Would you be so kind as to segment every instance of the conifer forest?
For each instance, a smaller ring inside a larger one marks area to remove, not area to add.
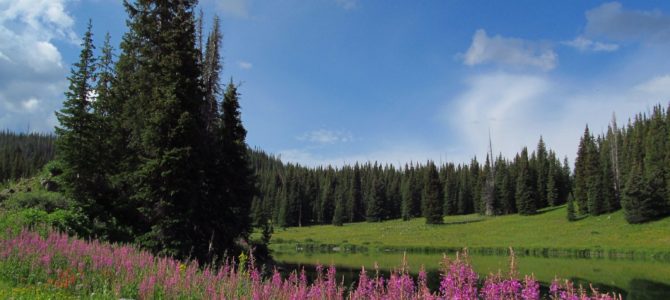
[[[26,133],[0,127],[0,299],[555,299],[664,299],[670,295],[670,103],[660,98],[653,107],[640,106],[632,118],[618,119],[612,111],[608,125],[582,120],[584,130],[571,153],[560,153],[541,135],[511,156],[498,152],[489,128],[486,155],[463,162],[438,159],[392,163],[382,160],[356,161],[339,165],[310,165],[292,161],[247,141],[247,121],[242,109],[249,99],[241,92],[248,85],[224,74],[225,40],[221,17],[203,10],[197,0],[161,1],[123,1],[126,28],[117,45],[111,35],[97,36],[95,28],[106,26],[92,17],[80,34],[78,55],[70,70],[53,131]],[[482,35],[503,44],[506,37]]]

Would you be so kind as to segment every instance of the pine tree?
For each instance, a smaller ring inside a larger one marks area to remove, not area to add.
[[[70,82],[62,110],[55,113],[60,125],[55,128],[57,138],[56,142],[58,158],[63,165],[64,172],[61,176],[64,182],[64,189],[67,196],[73,199],[91,221],[98,219],[104,212],[97,198],[100,174],[97,170],[97,163],[94,159],[97,155],[95,116],[92,112],[92,97],[95,93],[92,84],[95,74],[96,60],[93,53],[94,49],[92,34],[92,24],[90,20],[83,38],[79,61],[75,63],[68,78]]]
[[[531,215],[536,213],[536,202],[534,198],[534,188],[530,176],[530,170],[528,158],[528,153],[526,148],[524,148],[521,153],[519,160],[519,172],[517,176],[515,197],[519,214],[524,215]]]
[[[588,152],[589,146],[592,141],[592,137],[587,126],[583,136],[580,141],[577,154],[576,160],[575,160],[574,196],[578,206],[580,214],[588,214],[588,191],[590,176],[588,169],[588,161],[589,163]]]
[[[643,173],[647,199],[641,203],[639,210],[642,217],[646,220],[654,220],[666,216],[670,211],[666,197],[668,194],[666,190],[666,179],[668,176],[666,173],[666,167],[663,163],[666,157],[666,144],[668,140],[668,131],[665,124],[665,118],[663,110],[660,106],[655,106],[649,121],[649,126],[644,143],[644,149],[645,153],[643,162],[644,166]]]
[[[125,35],[117,74],[120,78],[121,97],[126,97],[125,114],[130,133],[129,142],[135,158],[128,171],[129,179],[135,192],[132,197],[140,204],[146,226],[143,233],[137,238],[140,244],[157,252],[182,258],[188,256],[195,247],[202,247],[203,234],[194,230],[192,222],[196,210],[203,199],[201,192],[202,172],[202,125],[200,113],[203,98],[200,80],[201,74],[198,62],[198,51],[195,46],[195,27],[193,14],[194,0],[171,2],[143,0],[134,5],[124,2],[130,17],[128,24],[131,31]]]
[[[342,226],[343,224],[344,212],[344,202],[342,193],[336,193],[335,202],[335,206],[332,220],[332,224],[336,226]]]
[[[599,160],[602,184],[602,193],[603,205],[606,212],[611,212],[620,208],[619,201],[616,195],[615,175],[612,164],[611,146],[610,145],[613,141],[606,138],[601,140],[601,143],[599,147],[600,151]]]
[[[201,113],[203,117],[207,131],[212,132],[216,130],[218,118],[217,119],[218,109],[218,100],[221,95],[220,78],[220,74],[222,67],[220,60],[220,52],[222,36],[220,32],[220,20],[216,15],[213,21],[212,31],[207,39],[204,57],[204,63],[202,67],[202,77],[204,93],[204,101],[201,108]],[[202,26],[200,19],[199,26]]]
[[[363,200],[361,186],[361,178],[359,164],[355,164],[353,171],[353,175],[351,179],[351,186],[349,198],[349,203],[348,207],[350,208],[349,218],[349,222],[355,222],[362,221],[364,218]]]
[[[632,167],[625,186],[623,204],[626,220],[630,223],[641,223],[648,220],[647,216],[645,212],[644,205],[648,201],[649,197],[646,189],[644,185],[644,179],[641,166],[638,164]]]
[[[574,204],[574,199],[570,198],[569,197],[567,204],[567,217],[568,221],[574,221],[576,220]]]
[[[383,207],[385,194],[384,189],[384,183],[382,179],[375,176],[372,181],[372,189],[370,197],[366,210],[366,222],[378,222],[382,221],[383,211]]]
[[[124,137],[121,127],[123,107],[112,92],[116,76],[114,68],[114,50],[111,44],[111,36],[107,32],[104,42],[101,55],[98,59],[95,91],[96,97],[92,105],[96,130],[94,141],[96,156],[88,158],[97,162],[99,170],[98,191],[96,198],[103,213],[96,227],[103,227],[94,230],[99,232],[101,238],[116,241],[129,242],[133,233],[128,231],[129,226],[128,217],[137,215],[129,206],[128,197],[118,187],[120,181],[118,177],[121,163],[125,155],[125,148]]]
[[[546,197],[548,205],[553,206],[558,205],[559,192],[558,189],[558,176],[556,168],[556,165],[552,163],[549,166],[547,176],[546,193]]]
[[[249,218],[252,199],[257,192],[255,186],[256,178],[248,156],[248,147],[246,143],[246,130],[242,123],[239,100],[239,94],[236,87],[231,81],[226,88],[219,118],[222,144],[220,158],[224,172],[223,183],[226,189],[221,197],[225,204],[224,209],[230,211],[231,217],[223,222],[221,230],[226,230],[226,236],[222,233],[221,241],[222,249],[231,249],[234,241],[237,237],[247,238],[251,230],[251,223]]]
[[[442,206],[442,201],[443,197],[442,192],[442,188],[436,167],[432,161],[427,165],[424,181],[423,199],[424,215],[426,219],[426,224],[439,224],[443,223]]]
[[[446,215],[454,215],[458,213],[459,186],[459,179],[455,168],[453,164],[447,164],[445,167],[445,175],[444,198],[444,202],[443,213]]]
[[[588,179],[587,196],[588,200],[587,204],[589,213],[594,216],[600,215],[606,211],[605,201],[603,193],[604,188],[603,183],[603,174],[600,165],[600,157],[599,150],[595,142],[591,141],[587,146],[587,173]]]
[[[536,165],[536,189],[535,193],[536,197],[536,208],[542,208],[548,205],[547,197],[548,170],[549,166],[548,157],[546,146],[542,137],[541,136],[537,146],[536,154],[537,158]]]

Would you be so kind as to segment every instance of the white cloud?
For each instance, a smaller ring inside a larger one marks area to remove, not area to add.
[[[488,144],[488,132],[491,131],[494,153],[501,153],[506,157],[511,157],[526,145],[533,151],[540,136],[544,137],[545,142],[561,156],[568,156],[571,160],[575,158],[578,141],[587,122],[595,135],[605,131],[613,112],[617,115],[620,125],[624,124],[629,117],[660,102],[665,105],[670,99],[670,75],[653,77],[638,83],[631,82],[623,83],[604,78],[592,83],[580,83],[576,85],[545,77],[533,75],[519,75],[507,73],[490,73],[476,76],[467,81],[467,87],[453,103],[447,106],[444,117],[448,125],[462,134],[457,143],[461,143],[480,157],[485,154]]]
[[[564,44],[577,49],[584,52],[588,51],[595,52],[610,52],[615,51],[619,49],[619,45],[611,43],[607,43],[595,41],[586,38],[582,36],[577,36],[574,40],[563,42]]]
[[[249,62],[245,61],[239,61],[238,64],[239,68],[246,70],[252,69],[253,68],[253,64]]]
[[[335,0],[337,5],[341,7],[346,10],[352,10],[358,7],[358,0]]]
[[[350,142],[353,140],[353,136],[351,133],[339,131],[334,131],[321,129],[309,132],[297,138],[302,141],[307,141],[321,145],[341,143]]]
[[[60,107],[66,85],[65,79],[67,72],[60,52],[53,42],[57,40],[73,43],[77,39],[73,29],[74,21],[64,7],[69,0],[0,0],[0,107],[5,107],[0,112],[0,128],[23,130],[27,127],[37,131],[51,131],[56,123],[52,112]]]
[[[508,38],[498,35],[489,37],[484,29],[479,29],[475,33],[470,47],[464,56],[464,63],[470,66],[488,63],[492,63],[520,67],[532,67],[547,71],[555,68],[558,62],[558,56],[552,49],[547,46],[540,43],[514,38]]]
[[[24,109],[29,112],[31,112],[35,110],[38,106],[40,101],[34,98],[31,98],[27,100],[22,102],[21,104],[23,108]]]
[[[651,98],[652,101],[657,101],[662,103],[670,101],[670,75],[665,75],[661,76],[658,76],[647,81],[639,84],[634,87],[634,91]]]
[[[623,41],[632,41],[667,42],[670,37],[670,17],[657,10],[645,11],[625,10],[619,2],[610,2],[602,5],[586,12],[587,23],[585,31],[586,35],[592,37],[600,37],[612,40]]]
[[[224,1],[215,1],[216,4],[221,11],[225,14],[237,17],[243,18],[247,18],[250,16],[249,11],[249,0],[226,0]]]

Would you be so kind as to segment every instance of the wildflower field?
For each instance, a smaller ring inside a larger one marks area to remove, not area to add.
[[[236,264],[232,259],[218,267],[202,266],[192,261],[180,261],[167,257],[158,257],[129,245],[116,245],[73,238],[55,231],[48,231],[44,235],[27,229],[14,233],[8,232],[0,240],[0,297],[19,299],[66,299],[70,298],[107,299],[129,298],[134,299],[540,299],[540,285],[531,274],[517,275],[513,255],[510,260],[512,265],[508,274],[497,273],[481,278],[471,267],[466,254],[453,258],[445,257],[441,267],[442,272],[439,290],[431,290],[426,286],[426,272],[420,270],[418,278],[411,277],[404,264],[386,277],[368,273],[362,268],[358,283],[353,287],[345,286],[339,278],[334,266],[327,267],[317,266],[317,278],[307,278],[304,270],[294,271],[284,278],[276,270],[267,276],[262,276],[252,257],[238,259]],[[588,288],[578,288],[568,281],[555,280],[551,285],[549,294],[544,296],[553,299],[617,299],[614,295],[601,294]]]

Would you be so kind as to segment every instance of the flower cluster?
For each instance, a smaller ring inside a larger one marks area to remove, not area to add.
[[[18,285],[47,285],[54,289],[85,297],[93,295],[97,298],[108,299],[131,298],[140,299],[376,299],[540,299],[539,283],[530,275],[521,279],[516,276],[513,260],[510,275],[492,274],[481,280],[469,264],[467,252],[452,259],[444,257],[439,291],[432,291],[428,288],[426,272],[422,268],[416,281],[409,272],[405,261],[400,269],[392,272],[388,278],[379,275],[379,270],[372,278],[363,268],[356,286],[349,291],[342,282],[338,282],[335,267],[318,266],[316,278],[309,283],[304,270],[300,272],[294,271],[284,279],[276,269],[267,279],[262,277],[251,255],[244,259],[248,265],[241,267],[230,261],[218,267],[201,266],[191,260],[185,262],[165,257],[158,257],[132,246],[110,244],[71,238],[62,233],[50,232],[45,238],[32,231],[24,230],[15,235],[9,234],[0,240],[0,278]],[[583,289],[575,289],[570,281],[553,281],[549,295],[552,299],[594,299],[601,300],[618,298],[593,291],[590,298]]]

